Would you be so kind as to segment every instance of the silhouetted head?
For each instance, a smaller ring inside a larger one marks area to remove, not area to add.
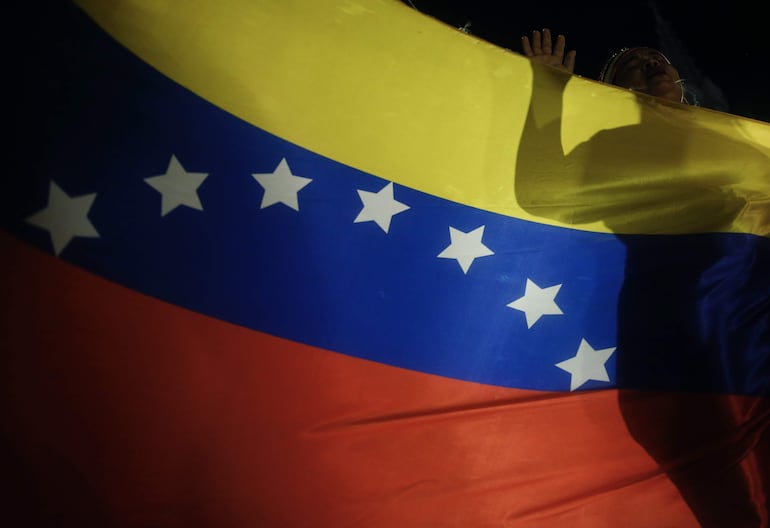
[[[602,69],[599,80],[635,91],[677,102],[687,102],[682,80],[677,70],[663,53],[653,48],[646,47],[622,48],[611,56]]]

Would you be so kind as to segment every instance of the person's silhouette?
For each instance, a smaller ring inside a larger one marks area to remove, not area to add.
[[[600,132],[565,155],[561,144],[562,97],[574,64],[574,53],[565,54],[563,36],[552,47],[549,32],[543,32],[548,44],[525,41],[525,53],[532,57],[551,55],[533,62],[533,92],[517,156],[515,187],[518,204],[531,214],[571,225],[601,222],[624,243],[627,251],[624,281],[618,301],[616,373],[620,407],[630,432],[668,475],[703,526],[767,526],[770,491],[770,346],[770,223],[769,154],[751,144],[697,125],[696,108],[677,103],[675,79],[664,79],[669,97],[639,96],[640,123]]]

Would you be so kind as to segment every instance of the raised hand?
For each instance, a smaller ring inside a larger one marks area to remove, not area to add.
[[[541,32],[536,30],[532,32],[532,37],[531,41],[527,36],[522,36],[522,48],[525,55],[534,61],[564,70],[570,73],[574,72],[576,51],[572,50],[565,54],[565,46],[566,40],[563,35],[558,35],[554,44],[550,29],[546,28]]]

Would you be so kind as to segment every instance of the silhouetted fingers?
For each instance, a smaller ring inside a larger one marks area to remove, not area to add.
[[[523,36],[521,37],[522,41],[522,49],[525,55],[531,58],[534,54],[529,38],[527,36]]]
[[[565,46],[566,38],[562,35],[558,35],[556,39],[555,45],[553,49],[553,55],[557,56],[560,58],[564,57]]]
[[[542,53],[542,44],[541,33],[536,30],[532,32],[532,46],[534,54],[538,55]]]
[[[552,41],[550,29],[544,28],[542,32],[542,47],[543,53],[548,55],[552,54]]]

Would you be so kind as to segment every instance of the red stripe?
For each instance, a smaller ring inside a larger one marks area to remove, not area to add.
[[[378,364],[287,341],[197,314],[128,290],[0,234],[0,273],[5,304],[1,324],[4,397],[0,416],[7,443],[6,455],[16,472],[18,509],[46,520],[57,518],[78,526],[209,526],[221,528],[247,526],[575,526],[698,526],[692,514],[669,478],[628,432],[615,390],[566,394],[505,389],[438,377]],[[735,398],[744,407],[757,399]]]

